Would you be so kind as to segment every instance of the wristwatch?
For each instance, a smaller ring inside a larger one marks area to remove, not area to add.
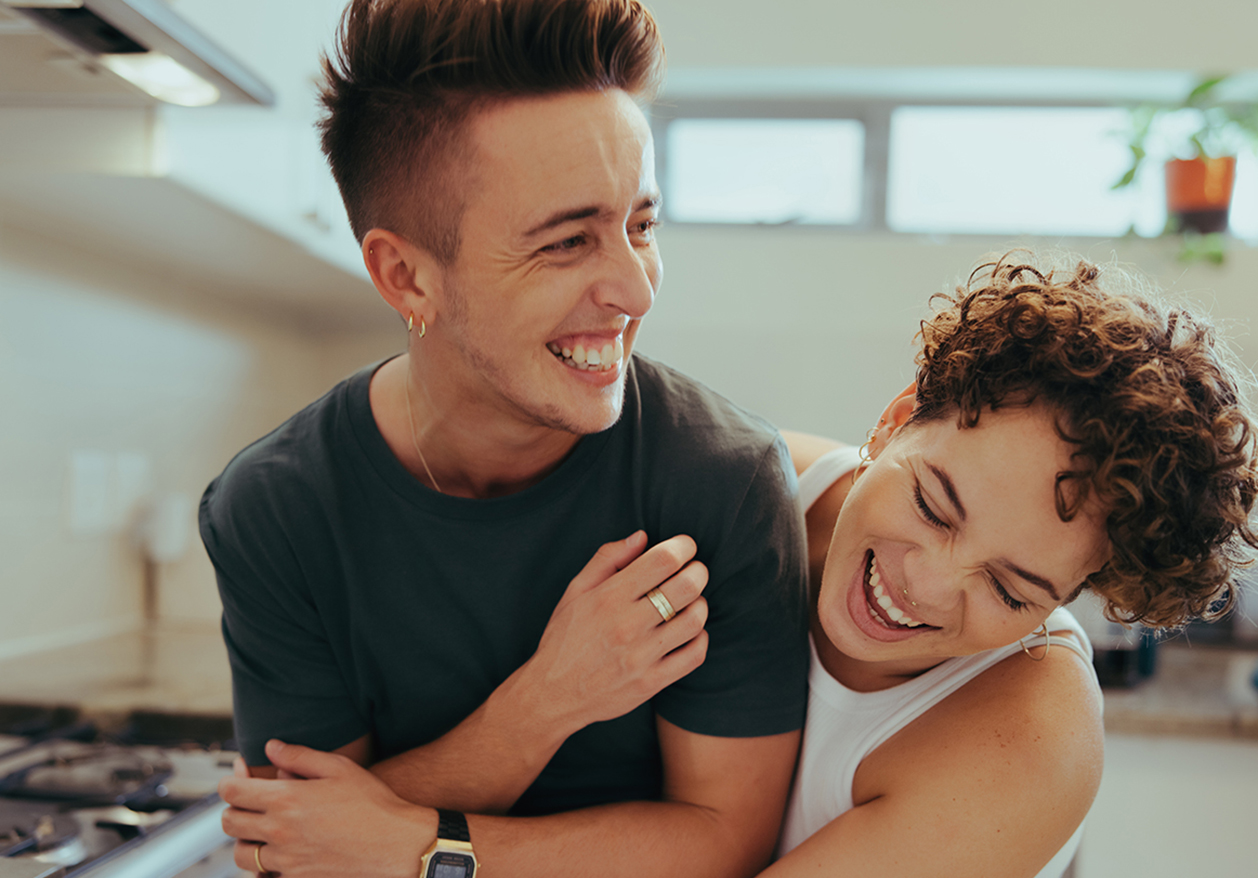
[[[439,820],[437,837],[433,843],[423,854],[420,861],[419,878],[474,878],[479,864],[475,857],[470,841],[470,834],[465,816],[461,812],[438,809]]]

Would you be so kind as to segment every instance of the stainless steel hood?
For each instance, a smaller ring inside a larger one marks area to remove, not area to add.
[[[139,106],[160,102],[134,83],[133,67],[152,62],[166,66],[157,73],[167,79],[180,76],[205,83],[218,95],[217,102],[271,106],[275,100],[272,90],[257,76],[159,0],[0,0],[0,106]]]

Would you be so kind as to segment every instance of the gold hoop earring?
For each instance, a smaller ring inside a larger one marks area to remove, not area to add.
[[[420,339],[424,338],[426,334],[426,325],[424,320],[421,315],[418,334]]]
[[[1044,650],[1038,659],[1032,655],[1027,646],[1024,638],[1019,641],[1022,651],[1032,660],[1037,662],[1042,661],[1047,657],[1051,644],[1051,639],[1045,622],[1041,624],[1040,628],[1032,632],[1032,634],[1041,634],[1044,639]]]
[[[877,429],[870,429],[867,433],[866,441],[858,447],[858,466],[852,471],[851,482],[855,485],[857,477],[872,460],[871,447],[874,436]]]
[[[414,316],[412,312],[407,319],[407,328],[408,334],[413,330]]]

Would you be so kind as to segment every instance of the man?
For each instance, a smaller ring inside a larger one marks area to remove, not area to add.
[[[241,749],[255,776],[306,780],[229,779],[221,786],[240,867],[292,875],[413,875],[448,850],[455,859],[431,874],[460,875],[467,826],[474,855],[493,875],[752,875],[766,863],[776,840],[803,719],[806,669],[802,528],[786,449],[772,428],[667,368],[631,354],[662,275],[654,234],[659,203],[650,130],[637,102],[652,97],[663,62],[655,25],[637,0],[354,0],[345,14],[337,59],[326,65],[324,144],[375,286],[408,327],[408,353],[355,375],[237,457],[205,493],[201,532],[220,579]]]

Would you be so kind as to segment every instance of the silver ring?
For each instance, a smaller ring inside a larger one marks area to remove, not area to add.
[[[663,594],[659,587],[656,587],[647,592],[647,596],[661,616],[664,623],[666,623],[675,617],[676,613],[671,604]]]

